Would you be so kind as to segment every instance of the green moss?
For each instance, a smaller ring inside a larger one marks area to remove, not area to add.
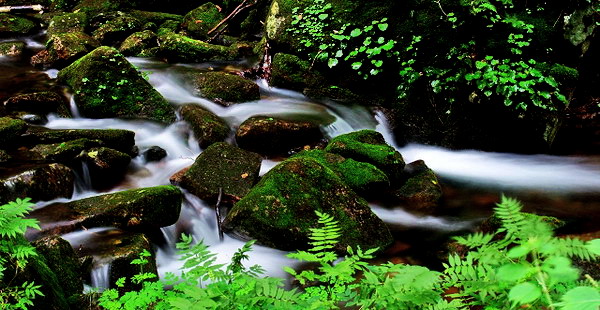
[[[200,95],[205,98],[223,103],[237,103],[261,99],[258,85],[254,82],[236,75],[229,74],[224,72],[204,72],[193,75],[193,85]]]
[[[286,160],[267,173],[248,195],[241,200],[233,207],[225,220],[224,225],[227,229],[243,237],[254,238],[264,245],[287,250],[307,248],[309,229],[317,226],[317,218],[314,212],[316,210],[333,215],[339,223],[342,236],[337,248],[342,251],[349,245],[353,246],[360,245],[362,249],[378,247],[382,250],[393,240],[387,228],[370,210],[365,200],[356,195],[350,188],[345,185],[333,171],[311,158],[297,157]]]
[[[183,22],[184,17],[180,15],[167,13],[136,10],[130,10],[129,14],[140,21],[142,24],[153,23],[157,25],[162,25],[165,23],[173,23],[177,25]]]
[[[560,64],[553,64],[550,69],[550,75],[552,75],[557,81],[573,83],[578,81],[579,77],[579,73],[577,69],[573,68]]]
[[[90,148],[99,146],[103,143],[99,140],[92,140],[84,138],[53,144],[39,144],[32,148],[30,151],[37,155],[40,159],[48,161],[53,161],[70,164],[75,158],[78,155],[83,151]]]
[[[0,166],[1,166],[8,162],[12,157],[4,150],[0,149]]]
[[[15,119],[7,117],[0,117],[0,144],[4,147],[8,146],[8,145],[17,140],[20,135],[27,129],[27,124],[23,121],[19,119]]]
[[[237,58],[237,49],[229,48],[223,46],[211,44],[190,38],[186,36],[173,33],[166,30],[159,31],[160,55],[172,61],[197,62],[203,62],[211,60],[232,60]]]
[[[58,282],[67,297],[73,295],[82,293],[83,289],[83,281],[80,274],[80,265],[77,257],[69,242],[57,236],[52,236],[35,241],[34,245],[38,254],[43,255],[49,267],[53,270],[57,277]]]
[[[423,212],[434,212],[442,197],[442,189],[438,179],[434,172],[426,166],[422,160],[418,160],[406,166],[407,180],[396,190],[392,193],[395,199],[406,208]]]
[[[100,45],[98,41],[87,34],[83,32],[68,32],[64,33],[56,33],[51,36],[50,37],[47,43],[47,58],[43,60],[43,64],[56,67],[62,67],[70,64],[74,61],[85,55],[92,50]],[[32,63],[34,62],[32,58]]]
[[[47,30],[48,36],[60,33],[75,32],[84,32],[88,24],[88,19],[86,14],[79,12],[75,13],[64,13],[53,17],[50,22]]]
[[[148,53],[148,50],[158,46],[158,40],[156,34],[150,30],[143,31],[134,33],[125,39],[119,47],[119,51],[125,55],[130,56],[138,56],[141,54]]]
[[[270,85],[277,87],[283,87],[298,90],[304,89],[309,82],[308,78],[308,74],[310,66],[309,62],[301,59],[297,56],[283,53],[278,53],[273,57],[272,66],[272,72],[270,80]]]
[[[29,130],[24,136],[24,143],[30,145],[56,143],[85,138],[91,140],[98,140],[102,141],[102,145],[127,153],[130,153],[135,143],[134,138],[135,134],[133,131],[118,129],[57,129],[53,130],[43,129],[37,127]]]
[[[185,15],[183,23],[184,28],[194,37],[201,39],[207,38],[207,32],[219,23],[225,16],[221,13],[219,8],[215,4],[208,2],[191,11]]]
[[[0,13],[0,37],[5,36],[10,36],[23,35],[28,34],[32,32],[36,29],[38,25],[32,21],[28,19],[18,16],[4,13]]]
[[[5,56],[10,56],[12,57],[21,56],[26,45],[24,42],[18,41],[12,41],[8,42],[0,42],[0,57]]]
[[[81,114],[85,116],[97,118],[105,118],[114,117],[147,119],[167,123],[175,121],[174,109],[141,75],[117,50],[109,47],[99,47],[93,51],[59,72],[58,79],[73,89]]]
[[[386,173],[392,183],[400,180],[405,164],[401,154],[391,146],[387,144],[381,134],[372,130],[362,130],[347,134],[341,135],[331,140],[325,149],[326,151],[359,161],[369,163],[380,169]]]
[[[194,133],[194,136],[198,142],[201,148],[206,148],[214,143],[224,141],[230,134],[231,130],[228,124],[220,117],[196,104],[188,104],[181,108],[180,113],[182,117],[191,127]]]
[[[102,43],[106,45],[110,45],[114,44],[119,43],[133,33],[141,30],[143,25],[140,21],[133,17],[127,14],[124,14],[110,20],[103,24],[97,29],[93,33],[93,37]]]

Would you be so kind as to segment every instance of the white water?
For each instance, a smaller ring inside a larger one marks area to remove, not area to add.
[[[101,292],[110,287],[109,279],[109,275],[111,264],[107,262],[106,264],[93,268],[91,272],[91,283],[92,287],[96,289],[97,291]]]

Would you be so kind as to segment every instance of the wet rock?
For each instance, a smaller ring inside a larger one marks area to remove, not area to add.
[[[191,168],[189,167],[185,167],[171,176],[169,179],[170,183],[174,185],[180,185],[186,172]]]
[[[197,157],[194,163],[182,178],[180,186],[198,197],[211,203],[216,203],[219,193],[219,189],[222,189],[222,195],[223,202],[235,202],[245,196],[258,181],[261,162],[261,157],[257,154],[249,152],[223,142],[219,142],[211,145]]]
[[[20,41],[10,41],[8,42],[1,42],[0,45],[0,57],[4,56],[13,57],[18,57],[22,55],[25,48],[25,43]]]
[[[339,223],[341,237],[335,249],[344,252],[348,245],[354,248],[359,245],[363,250],[377,247],[382,250],[392,243],[393,239],[386,225],[372,213],[366,201],[357,195],[331,170],[312,159],[299,157],[286,160],[268,172],[254,188],[231,209],[223,224],[227,231],[243,238],[255,239],[262,244],[284,250],[308,249],[310,228],[319,227],[315,210],[332,215]]]
[[[335,153],[347,158],[351,158],[355,160],[369,163],[386,173],[392,185],[397,184],[402,178],[402,174],[405,164],[401,154],[385,142],[385,140],[381,134],[373,130],[362,130],[338,136],[331,140],[325,149],[328,152]]]
[[[50,164],[28,166],[22,165],[17,170],[0,168],[0,205],[18,198],[24,198],[29,197],[34,201],[46,201],[62,197],[69,198],[72,196],[74,187],[74,175],[71,169],[61,164],[54,163]]]
[[[183,119],[189,124],[200,147],[204,149],[214,143],[224,141],[229,135],[231,130],[228,124],[220,117],[196,104],[187,104],[180,109],[180,113]]]
[[[143,24],[138,20],[128,14],[124,14],[106,22],[93,32],[93,37],[100,42],[105,45],[113,45],[121,42],[130,35],[134,33],[142,30]]]
[[[173,62],[203,62],[211,60],[235,60],[238,56],[237,49],[230,48],[218,45],[210,44],[199,40],[195,40],[186,36],[167,31],[163,28],[162,33],[159,29],[159,44],[160,46],[159,55]]]
[[[51,35],[46,45],[46,49],[39,52],[31,58],[31,64],[38,67],[47,68],[51,67],[58,68],[62,68],[72,63],[76,60],[80,58],[99,46],[101,45],[98,41],[87,34],[82,32],[68,32],[66,33],[58,33]]]
[[[10,161],[12,157],[4,150],[0,149],[0,166],[1,166]]]
[[[92,140],[84,138],[64,142],[49,144],[39,144],[29,150],[29,156],[34,160],[50,162],[57,162],[69,165],[73,164],[79,154],[91,148],[102,146],[102,141],[98,140]]]
[[[364,197],[373,197],[389,188],[389,181],[386,174],[371,164],[363,162],[359,162],[352,159],[348,159],[336,154],[326,152],[322,150],[310,150],[308,151],[302,151],[292,157],[299,157],[310,158],[331,169],[347,185],[357,193]]]
[[[47,33],[49,37],[55,34],[74,32],[78,32],[80,33],[85,32],[86,27],[88,24],[88,18],[85,13],[79,12],[74,13],[63,13],[55,16],[51,19],[47,29]]]
[[[318,125],[307,121],[294,121],[266,116],[254,116],[244,121],[239,127],[236,133],[236,142],[241,148],[255,152],[264,155],[284,155],[296,148],[301,148],[305,146],[318,143],[323,137]]]
[[[208,31],[218,24],[225,16],[221,13],[221,9],[211,2],[208,2],[187,13],[184,18],[183,26],[191,35],[193,37],[200,39],[206,39]]]
[[[77,157],[87,164],[92,182],[92,186],[97,189],[104,189],[109,188],[114,185],[119,181],[123,179],[129,165],[131,158],[128,154],[112,149],[104,147],[92,148],[82,153]]]
[[[400,203],[408,209],[429,213],[434,211],[439,204],[442,198],[442,190],[437,177],[433,171],[429,168],[426,165],[421,159],[406,165],[405,170],[406,180],[399,189],[393,191],[392,195],[395,201]]]
[[[0,117],[0,144],[4,149],[12,145],[20,136],[27,128],[27,124],[23,121],[19,119],[15,119],[7,117]]]
[[[141,75],[116,49],[104,46],[96,49],[69,66],[60,71],[58,77],[59,81],[65,83],[71,87],[75,94],[75,98],[78,103],[80,112],[83,116],[95,118],[135,118],[152,120],[165,123],[171,123],[175,121],[174,109]]]
[[[171,186],[156,186],[158,187],[143,188],[111,193],[65,203],[55,203],[34,211],[30,213],[30,217],[40,220],[41,231],[32,231],[29,237],[34,238],[44,235],[62,234],[84,228],[113,226],[117,228],[144,229],[155,229],[173,224],[178,220],[183,195],[177,187]]]
[[[152,56],[152,49],[158,47],[158,40],[156,34],[150,30],[145,30],[143,31],[134,33],[125,39],[120,46],[119,49],[120,52],[127,56],[131,56],[146,57]]]
[[[273,58],[271,70],[270,84],[275,87],[281,87],[301,91],[305,88],[310,81],[309,73],[310,67],[310,62],[301,59],[297,56],[283,53],[277,53]]]
[[[37,127],[33,127],[28,129],[26,133],[22,137],[23,144],[28,145],[59,143],[74,140],[81,139],[98,140],[102,141],[102,145],[128,154],[133,155],[132,150],[135,143],[134,139],[135,135],[134,131],[119,129],[49,129]]]
[[[33,243],[36,249],[36,252],[44,257],[48,267],[56,274],[57,280],[66,297],[77,294],[81,294],[83,290],[83,280],[80,273],[80,264],[75,252],[67,240],[65,240],[58,236],[50,236],[38,240]]]
[[[12,111],[23,111],[35,113],[46,114],[52,112],[56,112],[59,108],[59,107],[68,105],[66,99],[58,93],[50,91],[43,91],[45,92],[40,92],[21,94],[11,97],[4,103],[7,110]]]
[[[260,94],[258,84],[239,76],[230,74],[223,72],[201,72],[203,73],[190,74],[192,86],[199,96],[212,100],[225,106],[229,106],[230,104],[256,100],[260,100]]]
[[[26,18],[14,15],[4,13],[0,13],[0,37],[16,36],[20,36],[32,33],[34,31],[38,28],[38,25],[32,21]]]
[[[25,114],[20,116],[20,118],[24,121],[29,124],[36,125],[42,125],[46,123],[47,122],[47,118],[45,116],[34,114]]]
[[[159,161],[166,157],[167,155],[167,151],[162,148],[158,146],[152,146],[142,154],[147,162],[154,162]]]

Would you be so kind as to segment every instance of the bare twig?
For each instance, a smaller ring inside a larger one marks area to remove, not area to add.
[[[210,30],[209,30],[207,34],[209,35],[213,33],[215,31],[222,25],[234,17],[240,12],[245,9],[257,3],[257,0],[252,0],[254,1],[250,3],[246,3],[250,0],[244,0],[226,17]],[[220,34],[223,30],[222,30],[216,35]],[[214,39],[214,37],[210,39]]]
[[[442,13],[446,16],[448,16],[448,15],[444,10],[441,4],[440,0],[436,0],[438,1],[435,1],[438,5]]]
[[[222,227],[222,223],[220,211],[220,206],[223,192],[221,187],[220,186],[219,191],[217,202],[215,206],[215,211],[217,220],[217,224],[218,228],[219,238],[221,242],[225,239],[224,238]]]
[[[31,5],[11,6],[0,6],[0,13],[5,13],[17,11],[38,11],[38,12],[43,10],[43,6],[38,4],[36,5]]]

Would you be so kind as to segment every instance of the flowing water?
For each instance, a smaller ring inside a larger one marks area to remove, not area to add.
[[[249,116],[261,114],[311,119],[320,123],[325,134],[330,137],[365,128],[377,130],[402,153],[407,163],[421,158],[440,176],[446,192],[444,206],[448,211],[442,216],[425,216],[413,214],[396,206],[372,204],[373,211],[391,226],[399,240],[421,239],[421,234],[440,235],[467,230],[490,213],[491,208],[501,192],[514,195],[532,204],[533,209],[548,213],[578,215],[596,220],[600,209],[600,162],[596,156],[581,157],[493,153],[470,150],[455,151],[437,147],[414,144],[399,147],[394,144],[394,140],[384,115],[359,106],[325,101],[315,102],[296,92],[268,87],[264,80],[257,81],[261,91],[261,100],[237,104],[226,108],[196,96],[191,88],[186,85],[182,72],[186,70],[234,70],[248,65],[244,63],[209,63],[196,65],[170,64],[139,58],[130,58],[131,62],[149,74],[149,82],[175,106],[187,103],[198,104],[221,116],[234,128]],[[136,144],[142,152],[152,146],[159,146],[167,151],[167,157],[159,162],[145,163],[141,156],[134,159],[125,180],[111,191],[168,184],[169,177],[183,168],[191,165],[201,151],[187,125],[180,121],[168,126],[139,120],[99,119],[81,118],[77,112],[76,102],[71,98],[71,108],[75,117],[71,119],[50,115],[45,126],[49,128],[116,128],[134,131]],[[218,262],[226,262],[244,242],[225,236],[224,241],[219,240],[214,209],[192,195],[186,193],[179,221],[174,225],[162,229],[164,243],[157,247],[157,260],[160,274],[175,271],[180,265],[175,256],[174,246],[180,232],[191,233],[196,240],[203,240],[218,256]],[[30,67],[25,63],[1,58],[0,69],[7,73],[0,76],[0,95],[6,95],[38,85],[52,86],[56,70],[41,72]],[[248,264],[261,264],[269,275],[283,277],[281,266],[295,263],[285,257],[284,252],[255,245]],[[78,179],[73,200],[98,194],[91,189],[89,177],[85,165]],[[110,262],[103,262],[94,267],[91,277],[92,287],[107,287]],[[65,238],[76,248],[89,243],[103,228],[67,234]],[[262,175],[278,163],[272,160],[263,160]],[[42,202],[36,207],[43,207],[50,202]],[[35,43],[30,48],[39,48]]]

